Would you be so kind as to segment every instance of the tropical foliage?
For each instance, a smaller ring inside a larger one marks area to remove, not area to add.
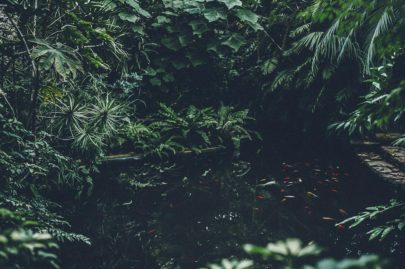
[[[281,148],[290,148],[294,153],[302,140],[312,146],[335,140],[335,135],[342,135],[345,142],[354,137],[373,137],[380,132],[405,133],[404,2],[395,0],[282,1],[246,0],[58,0],[2,0],[0,6],[0,265],[5,268],[78,268],[127,268],[147,266],[166,268],[191,267],[240,247],[243,242],[225,241],[218,244],[203,235],[194,243],[204,247],[204,256],[190,263],[189,252],[198,253],[202,249],[186,248],[190,242],[181,237],[181,247],[172,235],[183,236],[184,228],[174,224],[168,228],[163,225],[181,217],[172,210],[199,212],[223,203],[229,205],[230,213],[211,217],[213,222],[204,227],[205,231],[218,230],[217,237],[237,231],[240,241],[254,239],[260,243],[287,237],[272,233],[265,225],[284,226],[290,233],[297,227],[306,227],[292,208],[282,207],[290,201],[300,201],[310,208],[318,197],[319,186],[310,190],[294,189],[303,179],[256,179],[251,181],[243,177],[252,169],[259,169],[259,163],[249,164],[248,158],[277,158]],[[296,239],[269,244],[267,248],[247,246],[249,254],[260,254],[281,268],[379,268],[381,263],[375,255],[339,261],[331,260],[314,261],[320,249],[314,245],[304,246]],[[339,229],[350,223],[352,228],[376,221],[376,226],[364,232],[372,238],[396,243],[404,226],[402,198],[387,205],[370,207],[360,214],[338,224]],[[249,268],[253,262],[229,259],[211,268]],[[272,216],[292,222],[291,226],[277,221],[260,221],[259,211],[273,206]],[[137,167],[111,164],[123,155],[142,160]],[[100,263],[87,264],[79,259],[88,250]],[[233,219],[245,219],[249,214],[250,224],[232,223]],[[393,145],[405,146],[403,134]],[[185,175],[183,165],[199,175]],[[141,253],[143,263],[132,257],[132,253]],[[191,156],[191,161],[185,165],[181,156]],[[224,168],[214,174],[214,164]],[[265,207],[257,206],[257,201],[268,202]],[[260,242],[263,230],[269,233]],[[213,152],[216,158],[206,157]],[[196,207],[185,207],[189,202]],[[89,247],[94,240],[96,247]]]

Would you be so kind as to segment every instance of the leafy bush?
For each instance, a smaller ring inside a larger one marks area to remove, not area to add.
[[[92,182],[88,172],[77,162],[73,161],[56,150],[45,140],[50,137],[45,133],[40,133],[36,135],[24,128],[22,124],[14,118],[10,118],[0,113],[0,168],[2,172],[0,176],[0,182],[2,189],[0,193],[0,206],[22,215],[36,220],[36,224],[32,228],[37,231],[47,231],[60,241],[79,241],[88,243],[89,239],[84,236],[65,231],[71,227],[68,222],[60,215],[61,206],[49,199],[57,193],[61,193],[75,197],[86,193],[86,189]]]
[[[244,248],[248,254],[257,254],[261,255],[265,262],[259,262],[255,264],[252,260],[245,260],[239,261],[235,259],[230,261],[224,258],[220,264],[212,264],[208,266],[211,269],[231,269],[260,268],[269,268],[267,267],[282,269],[343,269],[376,269],[387,268],[381,260],[376,255],[366,255],[356,259],[348,258],[338,261],[329,258],[321,259],[313,265],[304,259],[305,257],[318,256],[321,252],[321,248],[313,243],[305,246],[304,247],[299,239],[289,239],[268,244],[266,247],[260,247],[252,245],[245,245]]]
[[[0,267],[7,269],[24,269],[47,268],[59,268],[57,256],[55,252],[58,248],[57,244],[53,242],[51,235],[45,231],[38,232],[34,232],[28,227],[36,224],[34,221],[27,220],[23,215],[18,215],[4,208],[0,208]]]
[[[231,107],[221,106],[216,113],[213,108],[205,108],[201,109],[191,106],[179,112],[161,103],[160,108],[156,116],[152,117],[144,123],[132,123],[127,126],[126,131],[126,135],[134,144],[134,148],[146,154],[158,155],[160,157],[186,149],[199,153],[204,149],[209,147],[230,146],[234,148],[238,151],[240,147],[240,142],[246,139],[251,140],[256,133],[246,129],[246,125],[253,119],[248,116],[248,110],[236,111]]]
[[[350,135],[368,135],[373,134],[378,131],[403,130],[404,126],[404,121],[405,109],[403,104],[405,103],[405,81],[396,77],[395,68],[399,68],[394,64],[399,60],[396,58],[402,59],[403,56],[393,55],[392,62],[371,69],[371,77],[367,82],[371,84],[371,89],[363,98],[363,102],[353,111],[345,121],[333,124],[329,127],[339,132],[345,132]],[[404,137],[393,143],[399,145],[403,145]]]
[[[349,228],[356,228],[362,224],[368,226],[369,231],[365,234],[369,235],[369,240],[379,239],[377,240],[381,241],[389,236],[393,237],[394,236],[398,238],[402,231],[405,227],[405,203],[397,200],[392,199],[388,204],[367,207],[364,211],[339,223],[340,225],[350,223]],[[372,226],[371,230],[369,226]]]

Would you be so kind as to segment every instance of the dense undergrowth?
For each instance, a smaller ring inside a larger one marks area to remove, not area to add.
[[[294,141],[282,145],[288,147],[301,140],[310,141],[314,144],[354,137],[372,137],[379,132],[404,132],[405,125],[404,28],[405,1],[378,1],[352,0],[348,1],[174,0],[122,0],[72,1],[2,0],[0,7],[0,268],[81,268],[70,253],[80,255],[74,249],[91,249],[92,240],[99,241],[103,234],[75,225],[88,204],[104,207],[97,182],[105,172],[104,160],[107,155],[125,153],[139,154],[157,162],[145,164],[149,169],[120,174],[114,183],[131,195],[138,196],[133,190],[150,189],[159,193],[155,199],[168,194],[166,189],[160,193],[166,172],[177,172],[171,158],[179,152],[190,152],[197,157],[207,149],[218,148],[232,153],[224,159],[237,158],[242,151],[259,154],[261,141]],[[375,256],[338,262],[330,260],[308,263],[294,262],[303,250],[299,241],[289,240],[264,249],[253,247],[253,251],[271,259],[256,263],[265,268],[302,268],[345,268],[383,268],[385,262]],[[370,208],[340,225],[354,221],[353,228],[366,224],[369,229],[364,231],[371,240],[389,240],[396,245],[405,226],[403,202],[398,198],[386,204]],[[161,267],[174,268],[182,262],[165,260],[157,240],[140,251]],[[100,249],[98,243],[96,251],[110,258],[101,268],[130,268],[144,265],[129,262],[123,265],[113,259],[114,249]],[[244,268],[252,266],[251,262],[236,263],[225,260],[222,264],[211,268]],[[175,192],[181,198],[189,180],[185,177],[173,183]],[[140,231],[136,219],[125,219],[132,236]],[[114,206],[120,207],[117,197],[107,197]],[[405,140],[403,136],[393,143],[404,147]],[[233,192],[219,183],[209,183],[222,185],[221,191]],[[236,206],[242,209],[249,204],[241,202]],[[199,163],[209,162],[198,158]]]

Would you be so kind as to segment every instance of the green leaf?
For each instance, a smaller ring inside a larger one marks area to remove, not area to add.
[[[84,72],[80,61],[76,53],[73,48],[67,46],[57,42],[54,46],[50,44],[46,41],[37,39],[38,40],[30,41],[38,45],[32,51],[32,58],[39,61],[39,67],[44,70],[49,70],[53,67],[56,73],[61,76],[64,80],[70,76],[75,78],[78,72]]]
[[[133,23],[137,22],[139,19],[139,17],[134,14],[132,14],[124,12],[120,12],[118,15],[121,20],[127,21]]]
[[[188,64],[182,60],[178,59],[174,59],[176,60],[172,60],[171,63],[174,68],[178,70],[188,67]]]
[[[193,66],[194,67],[196,67],[205,64],[206,62],[205,58],[200,54],[198,53],[190,53],[190,52],[186,54],[186,58],[188,58]]]
[[[160,25],[164,24],[172,22],[171,21],[171,19],[165,16],[157,16],[156,19],[156,23]]]
[[[249,10],[245,9],[238,9],[236,12],[236,16],[240,19],[245,22],[249,22],[254,24],[258,22],[259,16],[253,12]]]
[[[371,241],[372,240],[379,236],[382,232],[383,230],[379,228],[375,228],[377,229],[374,229],[367,233],[368,234],[370,234],[369,240]]]
[[[381,235],[380,240],[381,241],[391,233],[395,228],[392,226],[385,228]]]
[[[210,30],[209,29],[206,24],[206,23],[200,20],[194,20],[189,23],[193,31],[193,34],[202,36],[201,35],[206,32]]]
[[[192,43],[192,37],[189,35],[185,34],[181,34],[178,36],[178,40],[181,46],[181,47],[185,47]]]
[[[162,84],[161,80],[157,78],[153,78],[148,81],[150,82],[152,86],[161,86]]]
[[[151,17],[151,14],[147,11],[140,7],[139,3],[134,0],[125,0],[125,4],[126,3],[132,7],[138,14],[144,17],[149,18]]]
[[[242,5],[242,1],[240,0],[218,0],[218,1],[223,3],[228,7],[226,8],[231,9],[235,7],[236,6],[237,6],[241,7]]]
[[[161,43],[167,48],[174,51],[178,51],[181,47],[181,45],[178,39],[174,37],[166,37],[161,39]]]
[[[277,58],[271,58],[263,63],[262,67],[261,67],[263,75],[268,75],[270,74],[276,69],[278,62]]]
[[[225,20],[227,17],[226,13],[221,9],[213,8],[208,8],[204,10],[203,14],[206,19],[210,22],[213,22],[218,20],[221,19],[221,20]]]
[[[223,42],[222,43],[222,44],[231,48],[235,51],[238,51],[242,45],[246,44],[246,41],[242,35],[235,33],[228,38],[228,39]]]
[[[172,82],[174,81],[174,77],[172,73],[167,73],[162,77],[163,81],[168,82]]]
[[[236,16],[241,20],[246,23],[253,29],[256,31],[258,30],[262,30],[264,28],[258,23],[259,17],[256,13],[246,9],[238,9],[236,12]]]
[[[132,27],[132,31],[141,35],[144,35],[145,34],[144,29],[145,28],[141,25],[135,25]]]

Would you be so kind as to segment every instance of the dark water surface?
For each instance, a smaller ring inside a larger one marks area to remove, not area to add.
[[[105,168],[97,183],[92,197],[86,204],[81,216],[75,221],[74,226],[93,239],[92,248],[71,249],[71,256],[80,257],[73,268],[197,268],[233,255],[243,257],[241,246],[246,243],[264,245],[272,241],[294,237],[299,238],[306,242],[314,241],[326,248],[326,254],[337,258],[357,255],[370,252],[378,253],[382,256],[400,260],[402,253],[395,244],[368,243],[365,237],[355,236],[353,231],[344,226],[334,226],[340,221],[375,203],[386,202],[393,190],[361,170],[353,160],[345,158],[335,160],[326,154],[308,158],[305,154],[295,155],[259,155],[246,159],[223,155],[194,157],[161,164],[123,165]]]

